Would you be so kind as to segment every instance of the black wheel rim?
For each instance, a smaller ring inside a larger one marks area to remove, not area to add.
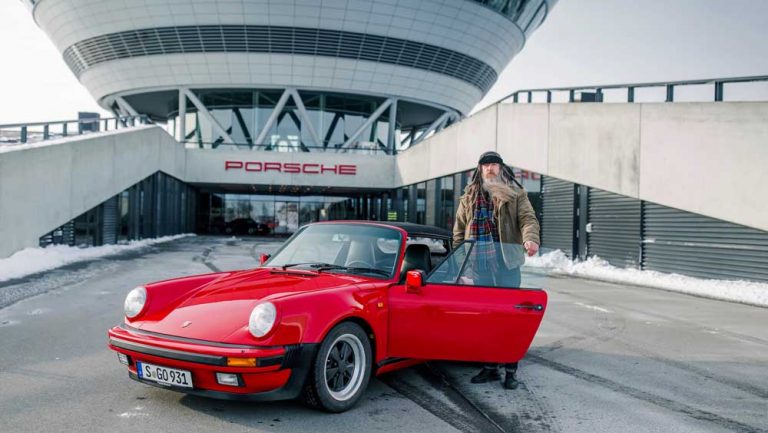
[[[331,349],[326,364],[326,378],[328,389],[334,392],[340,392],[348,386],[352,379],[355,368],[355,358],[354,351],[351,345],[345,341],[338,341]]]

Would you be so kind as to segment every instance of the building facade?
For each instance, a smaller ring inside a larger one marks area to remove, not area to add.
[[[144,115],[165,126],[168,132],[191,149],[206,150],[194,156],[201,167],[226,160],[224,171],[201,168],[198,172],[217,175],[185,180],[197,190],[195,230],[206,232],[263,232],[266,225],[271,233],[291,233],[303,223],[332,218],[386,219],[395,211],[400,219],[410,211],[417,221],[426,222],[426,194],[417,186],[409,205],[392,204],[403,192],[393,193],[389,180],[377,182],[364,156],[391,156],[420,142],[467,115],[488,91],[507,64],[524,47],[526,39],[540,26],[557,0],[209,0],[125,2],[121,0],[21,0],[28,4],[35,21],[59,49],[67,65],[100,105],[117,116]],[[233,150],[267,152],[259,155],[294,153],[325,153],[324,161],[345,160],[347,166],[366,171],[351,178],[347,187],[303,185],[292,176],[241,177],[241,182],[231,179],[238,170],[247,175],[275,168],[265,164],[282,163],[281,170],[291,170],[292,159],[278,158],[222,156]]]

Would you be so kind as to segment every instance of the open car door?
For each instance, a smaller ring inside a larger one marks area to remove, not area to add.
[[[507,363],[519,361],[526,353],[542,320],[547,303],[547,293],[540,289],[526,289],[506,287],[492,283],[471,271],[472,263],[478,259],[474,241],[467,241],[459,245],[430,275],[417,278],[413,271],[409,273],[409,283],[391,287],[389,294],[388,357]]]

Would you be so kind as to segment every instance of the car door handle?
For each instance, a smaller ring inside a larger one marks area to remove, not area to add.
[[[517,309],[525,309],[537,311],[542,311],[543,309],[543,305],[539,304],[529,304],[525,303],[527,304],[521,304],[515,305],[516,310]]]

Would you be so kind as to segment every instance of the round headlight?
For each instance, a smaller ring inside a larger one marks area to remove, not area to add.
[[[265,302],[258,305],[254,308],[250,316],[249,323],[249,330],[252,335],[256,337],[262,337],[268,333],[273,328],[277,315],[277,313],[275,305],[269,302]]]
[[[133,318],[137,316],[142,310],[146,302],[147,296],[146,290],[143,286],[139,286],[132,290],[127,296],[125,300],[124,306],[124,310],[126,317]]]

